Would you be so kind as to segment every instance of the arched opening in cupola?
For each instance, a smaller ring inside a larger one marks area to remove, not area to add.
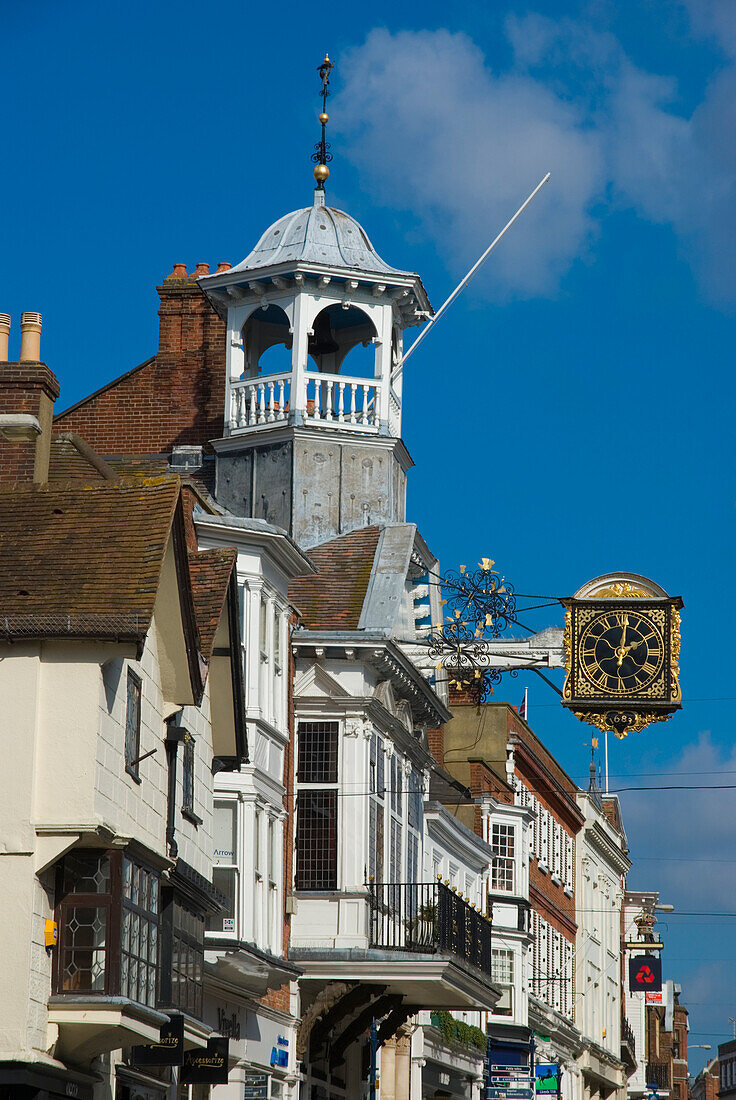
[[[308,353],[320,373],[346,374],[352,377],[375,378],[376,346],[373,341],[377,334],[374,324],[363,310],[356,306],[336,303],[323,309],[315,318],[312,325],[312,334],[308,338]],[[342,368],[347,358],[347,366]]]
[[[245,361],[244,377],[248,378],[290,371],[292,366],[291,351],[293,340],[288,316],[282,308],[274,304],[270,304],[265,308],[259,307],[248,318],[242,331]]]

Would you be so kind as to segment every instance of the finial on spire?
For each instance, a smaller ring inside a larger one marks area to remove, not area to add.
[[[324,193],[324,185],[329,176],[328,164],[333,158],[330,149],[330,144],[326,142],[326,125],[329,119],[326,109],[326,100],[329,95],[329,82],[334,63],[330,61],[329,57],[326,53],[324,59],[318,69],[321,81],[320,94],[322,98],[322,110],[319,116],[322,130],[321,140],[315,146],[315,150],[311,158],[315,165],[313,174],[317,182],[316,190]]]

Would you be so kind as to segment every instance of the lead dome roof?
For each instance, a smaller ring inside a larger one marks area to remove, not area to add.
[[[337,267],[389,276],[407,277],[412,274],[390,266],[378,255],[361,225],[348,214],[335,208],[316,204],[282,216],[267,229],[251,252],[238,264],[231,268],[228,274],[253,271],[284,264],[303,262],[333,268]]]

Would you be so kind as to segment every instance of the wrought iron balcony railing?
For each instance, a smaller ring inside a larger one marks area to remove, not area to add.
[[[655,1086],[661,1089],[670,1089],[670,1067],[668,1062],[648,1062],[646,1066],[646,1086]]]
[[[491,976],[491,921],[440,881],[433,883],[369,883],[370,899],[370,945],[378,948],[426,953],[441,952],[455,955],[487,975]]]
[[[632,1058],[636,1058],[636,1046],[634,1032],[627,1018],[624,1015],[621,1020],[621,1040],[622,1046],[626,1045],[631,1053]]]

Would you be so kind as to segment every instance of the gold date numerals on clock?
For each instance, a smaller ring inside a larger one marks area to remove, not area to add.
[[[603,611],[591,619],[581,634],[579,644],[580,671],[594,688],[611,696],[636,696],[645,691],[662,671],[665,657],[665,646],[661,631],[651,617],[634,609]]]

